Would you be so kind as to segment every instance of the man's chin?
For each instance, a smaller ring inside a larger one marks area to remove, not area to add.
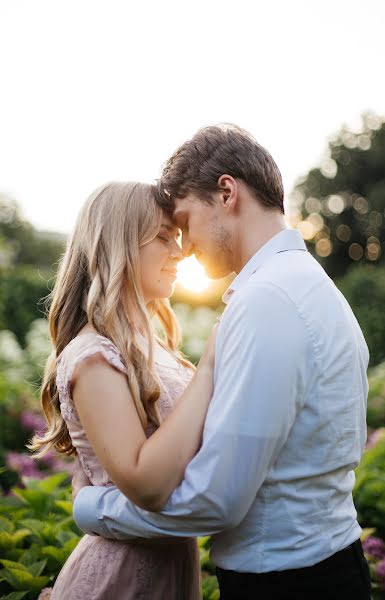
[[[217,267],[219,266],[215,266],[209,267],[210,266],[205,266],[205,271],[207,276],[211,279],[220,279],[225,277],[231,273],[232,271],[227,268],[222,267],[222,268]]]

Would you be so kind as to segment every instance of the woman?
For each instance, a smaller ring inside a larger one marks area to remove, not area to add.
[[[54,350],[47,364],[42,389],[42,405],[48,426],[44,435],[34,438],[30,448],[40,455],[53,447],[61,453],[77,455],[89,480],[95,485],[115,484],[131,500],[145,510],[160,511],[183,478],[185,468],[199,448],[205,418],[213,387],[214,333],[196,370],[176,352],[179,330],[168,300],[172,292],[181,251],[177,241],[178,231],[170,217],[161,210],[161,192],[153,185],[137,183],[110,183],[99,188],[88,200],[82,210],[62,261],[52,297],[49,320]],[[199,596],[199,560],[196,541],[188,538],[173,538],[160,541],[140,540],[136,543],[128,543],[85,535],[61,571],[52,592],[52,599],[107,599],[196,600]],[[166,342],[155,333],[152,321],[155,316],[163,327]]]

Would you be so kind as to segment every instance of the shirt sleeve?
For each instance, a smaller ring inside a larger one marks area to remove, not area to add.
[[[297,414],[304,402],[306,393],[306,375],[309,353],[305,325],[294,303],[283,291],[271,284],[249,283],[231,301],[222,317],[216,343],[215,386],[205,425],[201,449],[186,468],[184,480],[172,494],[162,513],[150,513],[137,507],[115,488],[84,488],[79,492],[74,505],[74,516],[79,527],[88,533],[119,539],[159,537],[164,536],[207,535],[236,526],[245,517],[257,493],[285,444]]]

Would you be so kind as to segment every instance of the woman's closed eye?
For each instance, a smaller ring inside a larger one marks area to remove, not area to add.
[[[160,235],[156,236],[163,242],[165,243],[169,243],[171,240],[171,238],[168,238],[164,236]]]

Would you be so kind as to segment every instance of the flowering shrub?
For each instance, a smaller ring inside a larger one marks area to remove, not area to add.
[[[373,600],[379,600],[385,598],[385,545],[383,540],[372,535],[375,530],[371,529],[363,532],[362,541],[363,549],[368,562],[371,575],[373,595]]]
[[[29,600],[48,598],[50,589],[62,565],[81,535],[72,519],[68,478],[62,473],[47,478],[47,474],[59,471],[71,471],[72,462],[58,458],[54,453],[50,453],[38,462],[34,461],[26,450],[25,445],[34,431],[41,431],[44,423],[38,408],[37,390],[44,362],[49,351],[46,320],[37,320],[26,337],[26,347],[22,350],[10,332],[0,332],[0,416],[2,424],[0,431],[0,458],[8,471],[0,473],[0,483],[7,494],[0,498],[0,583],[0,598],[14,592],[13,600],[24,597]],[[366,450],[360,466],[356,471],[355,502],[360,523],[370,529],[363,534],[364,551],[368,559],[376,600],[385,599],[385,518],[385,429],[378,428],[370,431]],[[182,349],[189,358],[197,362],[219,311],[205,307],[193,308],[187,305],[179,304],[174,306],[184,334]],[[371,427],[385,426],[385,363],[371,370],[368,409],[368,422]],[[210,537],[199,539],[202,574],[202,592],[204,600],[218,600],[219,592],[214,567],[209,558]]]

